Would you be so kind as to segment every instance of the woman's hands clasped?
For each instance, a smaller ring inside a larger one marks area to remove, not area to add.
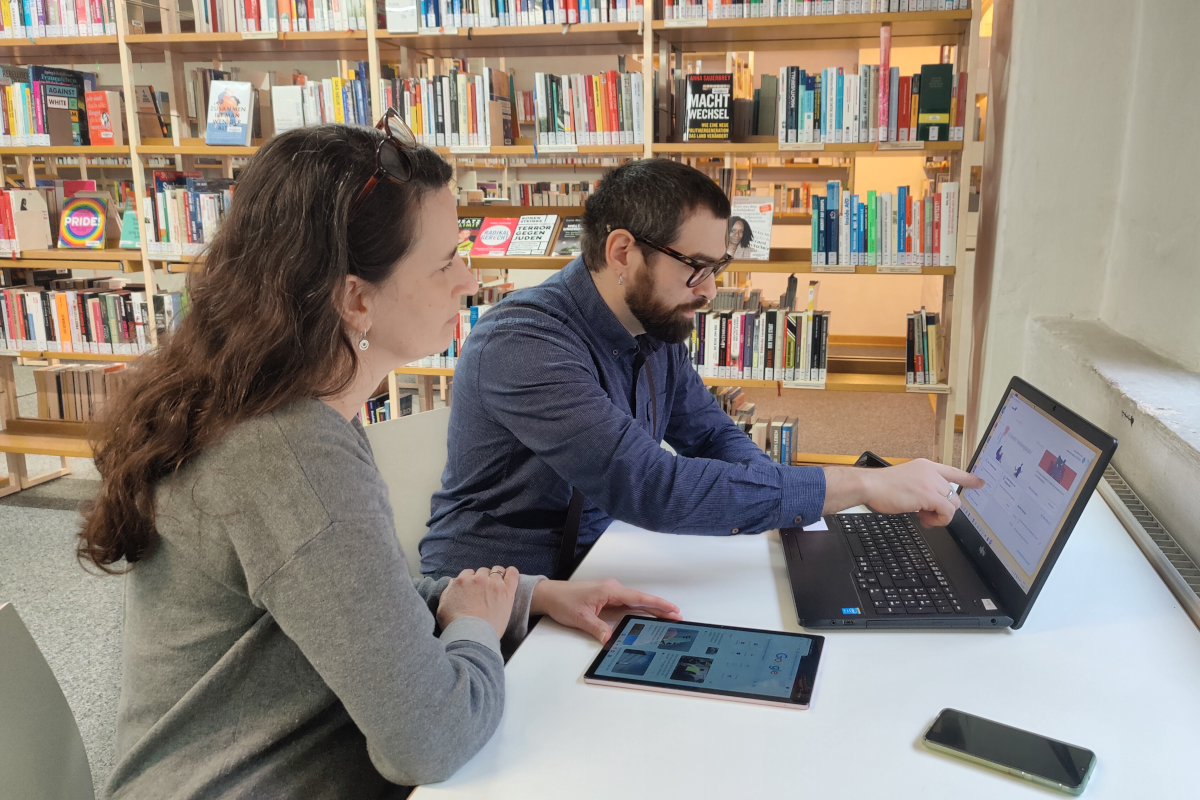
[[[490,569],[464,570],[448,584],[441,594],[436,617],[440,626],[443,630],[454,620],[464,616],[474,616],[485,620],[492,626],[498,638],[502,638],[508,626],[519,581],[519,571],[514,567],[496,566]]]

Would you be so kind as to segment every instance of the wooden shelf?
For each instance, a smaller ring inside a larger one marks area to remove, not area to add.
[[[69,155],[73,156],[110,155],[129,156],[129,150],[128,146],[29,146],[25,147],[0,147],[0,156],[28,156]]]
[[[546,25],[458,28],[454,35],[427,35],[392,33],[380,29],[376,36],[384,55],[390,58],[390,49],[405,46],[430,55],[517,56],[593,55],[642,52],[643,38],[639,31],[643,23],[636,22],[580,23],[569,25]]]
[[[210,146],[202,144],[184,144],[179,145],[167,144],[138,145],[137,152],[141,155],[173,155],[204,156],[234,156],[249,157],[257,153],[260,145],[242,146]]]
[[[810,225],[812,221],[811,214],[801,213],[778,212],[773,214],[773,224],[778,225]]]
[[[139,62],[162,61],[164,52],[182,55],[188,60],[208,60],[212,58],[232,60],[277,60],[340,57],[365,59],[367,55],[367,31],[282,32],[266,39],[254,33],[248,37],[239,32],[225,33],[169,33],[131,34],[125,38],[134,60]]]
[[[31,350],[16,351],[20,357],[28,359],[43,360],[93,361],[112,362],[130,362],[136,360],[140,355],[122,354],[100,354],[77,352],[68,353],[51,351]]]
[[[904,375],[886,375],[830,373],[827,375],[825,391],[900,393],[945,394],[950,390],[944,385],[937,385],[914,387],[906,387]],[[767,388],[774,389],[782,385],[779,381],[731,379],[704,377],[702,382],[709,386],[737,386],[747,388]],[[395,370],[396,374],[452,377],[455,373],[453,368],[416,367],[402,367]],[[797,391],[818,391],[820,390],[796,388]]]
[[[513,206],[492,204],[494,205],[479,205],[457,206],[458,217],[507,217],[537,214],[556,214],[564,217],[582,215],[584,210],[582,206]]]
[[[770,261],[735,261],[727,268],[726,272],[773,273],[812,273],[811,250],[802,248],[772,248]],[[478,256],[472,258],[472,268],[497,269],[561,269],[572,259],[568,257],[542,256],[527,256],[518,257],[494,256],[488,257]],[[955,275],[955,267],[924,267],[918,275]],[[878,273],[876,267],[857,266],[853,273],[840,273],[861,275],[894,274],[917,276],[919,273]],[[531,209],[520,213],[560,213],[554,210],[561,207],[530,207]],[[474,214],[463,214],[460,207],[460,216],[470,216]]]
[[[685,52],[723,51],[748,49],[766,51],[813,49],[853,49],[878,47],[880,24],[892,23],[892,47],[956,45],[960,35],[970,27],[971,10],[944,11],[735,19],[711,19],[702,27],[668,27],[666,21],[656,20],[652,23],[653,31]]]
[[[19,417],[7,421],[4,429],[0,431],[0,452],[82,458],[93,458],[93,453],[87,437],[87,427],[84,423]]]
[[[802,150],[780,149],[776,140],[767,142],[706,142],[654,143],[651,150],[655,154],[706,155],[771,153],[786,157],[820,157],[825,156],[864,157],[906,157],[922,156],[937,152],[962,151],[963,142],[923,142],[921,148],[909,147],[890,148],[893,143],[870,143],[826,144],[822,150]],[[750,165],[760,169],[776,168],[765,165]],[[826,170],[838,168],[833,166],[825,166]]]
[[[109,240],[107,249],[80,249],[60,248],[40,250],[24,250],[20,259],[0,258],[0,267],[12,267],[32,269],[71,269],[126,272],[141,272],[141,250],[119,249],[115,240]]]
[[[0,39],[0,56],[27,64],[53,59],[57,63],[75,63],[96,62],[119,63],[118,39],[116,35],[110,36],[41,37],[43,38]]]

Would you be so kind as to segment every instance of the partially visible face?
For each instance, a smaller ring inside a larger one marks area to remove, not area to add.
[[[708,304],[716,294],[716,279],[711,275],[695,287],[688,287],[687,282],[694,273],[690,267],[665,254],[655,253],[650,261],[641,265],[634,274],[625,297],[629,309],[648,334],[666,343],[674,344],[686,340],[694,327],[694,313]],[[668,245],[686,256],[712,261],[718,261],[725,252],[727,222],[713,215],[709,210],[701,208],[692,212],[680,228],[676,240]]]
[[[735,222],[730,226],[729,237],[729,243],[735,247],[741,243],[744,233],[744,224],[740,220]]]
[[[448,187],[426,196],[420,207],[416,222],[418,237],[411,250],[376,293],[369,334],[372,351],[380,347],[399,366],[425,356],[446,350],[452,341],[461,305],[460,298],[477,292],[478,284],[457,252],[459,237],[456,200]]]

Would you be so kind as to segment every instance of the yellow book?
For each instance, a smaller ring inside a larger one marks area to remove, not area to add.
[[[2,21],[4,29],[7,31],[12,31],[12,26],[11,9],[8,2],[0,3],[0,21]]]
[[[604,144],[609,143],[605,137],[608,129],[605,124],[604,110],[608,105],[602,101],[603,93],[600,75],[592,75],[591,78],[593,85],[593,101],[597,131],[600,133],[599,144]]]
[[[333,91],[334,122],[344,124],[346,121],[343,100],[343,94],[344,80],[339,77],[333,77],[331,80]]]
[[[5,105],[7,120],[7,126],[9,134],[14,137],[18,134],[15,125],[15,118],[13,106],[14,99],[13,88],[11,84],[3,86],[5,97]],[[15,139],[11,144],[16,145]]]

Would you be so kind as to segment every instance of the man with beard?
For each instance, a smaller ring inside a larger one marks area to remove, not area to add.
[[[955,469],[921,460],[886,469],[795,467],[773,463],[722,411],[690,363],[686,344],[695,314],[716,295],[715,277],[727,266],[726,233],[731,204],[716,184],[701,172],[677,162],[647,158],[613,170],[588,200],[582,223],[582,255],[541,285],[515,293],[478,320],[457,362],[443,489],[433,495],[430,531],[420,544],[422,572],[439,577],[491,564],[513,564],[523,573],[564,578],[614,518],[656,531],[724,536],[811,524],[822,515],[865,503],[884,513],[920,511],[927,522],[948,523],[959,503],[949,481],[975,486],[979,479]],[[662,449],[665,440],[678,455]]]

